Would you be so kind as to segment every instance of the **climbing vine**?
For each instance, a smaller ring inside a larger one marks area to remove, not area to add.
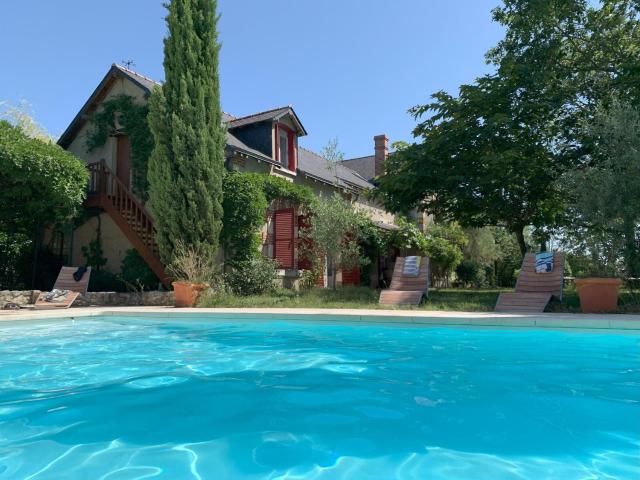
[[[270,203],[277,199],[290,201],[304,208],[309,206],[314,196],[309,188],[294,184],[283,178],[254,173],[226,172],[223,183],[223,207],[224,213],[221,237],[227,256],[232,262],[249,260],[260,254],[261,237],[259,232],[265,220],[265,215]]]
[[[120,128],[120,132],[128,136],[131,144],[132,187],[135,194],[144,202],[147,198],[147,169],[148,159],[154,147],[154,141],[147,122],[148,106],[135,103],[134,98],[128,95],[120,95],[104,101],[99,109],[93,114],[90,120],[91,127],[87,135],[86,146],[89,152],[105,145],[109,137],[116,133],[116,118]]]

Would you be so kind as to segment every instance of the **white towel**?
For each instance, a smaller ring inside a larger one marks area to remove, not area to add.
[[[419,274],[419,270],[421,257],[415,256],[406,256],[403,271],[403,275],[417,277]]]
[[[54,289],[43,297],[45,301],[54,303],[61,302],[65,301],[69,293],[69,290]]]

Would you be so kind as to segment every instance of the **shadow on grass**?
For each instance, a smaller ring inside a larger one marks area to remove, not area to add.
[[[361,308],[372,309],[389,309],[389,306],[382,306],[378,305],[379,291],[365,287],[343,287],[335,290],[325,289],[315,289],[305,292],[296,292],[289,290],[281,290],[269,295],[248,296],[244,297],[226,294],[208,295],[200,303],[200,307],[265,308],[332,308],[355,309]],[[428,297],[420,306],[410,307],[394,307],[398,309],[437,310],[462,311],[478,311],[483,312],[492,310],[500,291],[496,290],[431,289]]]
[[[290,290],[278,290],[272,294],[243,297],[227,294],[208,295],[200,302],[199,307],[258,308],[326,308],[349,309],[389,309],[443,311],[492,312],[501,291],[514,291],[507,289],[430,289],[428,297],[420,306],[410,306],[394,307],[378,305],[379,291],[371,288],[348,286],[334,290],[317,288],[306,292],[297,292]],[[562,303],[554,299],[547,307],[546,312],[565,313],[580,313],[580,302],[575,288],[565,288]],[[617,313],[640,313],[640,299],[637,293],[624,290],[621,294]]]

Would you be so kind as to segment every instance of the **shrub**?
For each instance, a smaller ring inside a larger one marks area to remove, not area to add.
[[[54,144],[27,137],[21,130],[5,121],[0,121],[0,206],[0,227],[9,234],[20,233],[32,234],[36,227],[59,221],[65,222],[75,215],[85,196],[88,173],[85,165],[81,160]]]
[[[319,273],[314,269],[310,270],[303,270],[300,276],[299,285],[301,291],[305,292],[310,290],[315,287],[317,282],[320,277]]]
[[[151,270],[137,250],[133,249],[129,249],[126,253],[121,265],[121,273],[122,279],[125,283],[138,289],[149,290],[153,290],[158,288],[159,280],[155,273]]]
[[[261,239],[259,231],[264,222],[265,213],[268,207],[268,202],[264,192],[264,175],[253,173],[244,173],[230,172],[225,175],[223,184],[224,190],[223,209],[224,207],[223,225],[221,236],[227,258],[235,260],[247,260],[260,254]]]
[[[20,234],[10,235],[0,231],[0,290],[9,289],[23,289],[25,286],[25,280],[28,276],[30,263],[33,255],[32,250],[32,241],[25,235]]]
[[[447,285],[450,276],[457,266],[462,260],[463,256],[460,248],[443,238],[435,237],[427,238],[428,243],[426,249],[426,253],[430,260],[430,264],[431,276]]]
[[[97,292],[124,292],[128,291],[127,286],[117,275],[105,270],[93,270],[92,268],[88,287],[88,291]]]
[[[229,272],[225,274],[224,278],[226,284],[234,294],[243,296],[264,294],[274,292],[275,288],[275,281],[277,274],[277,266],[276,261],[259,256],[248,260],[240,260],[233,263]]]
[[[314,196],[309,188],[292,183],[283,178],[269,176],[264,174],[240,172],[227,172],[224,177],[223,185],[224,193],[223,207],[224,211],[221,240],[225,249],[226,258],[231,262],[246,260],[261,255],[260,251],[261,243],[260,229],[264,223],[265,215],[270,203],[275,199],[288,200],[301,207],[306,208]]]
[[[484,268],[481,263],[474,260],[467,259],[462,261],[456,268],[456,275],[461,284],[466,287],[471,286],[478,288],[486,286],[486,273]]]
[[[427,242],[425,236],[418,226],[402,218],[398,218],[396,223],[398,228],[389,232],[386,239],[386,246],[387,250],[397,249],[403,252],[407,250],[417,250],[424,254],[427,247]]]

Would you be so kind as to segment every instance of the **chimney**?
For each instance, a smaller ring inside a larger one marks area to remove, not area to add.
[[[382,134],[374,136],[375,153],[374,170],[374,176],[382,176],[385,172],[385,163],[387,158],[388,152],[388,139],[386,134]]]

